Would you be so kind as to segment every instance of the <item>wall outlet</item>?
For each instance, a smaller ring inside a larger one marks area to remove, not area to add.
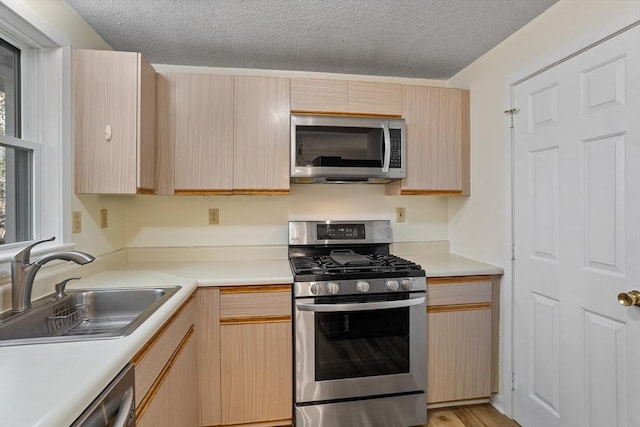
[[[210,225],[214,225],[219,224],[219,209],[217,208],[210,208],[208,211],[209,223]]]
[[[76,234],[81,232],[81,212],[75,211],[73,212],[72,213],[72,234]]]
[[[107,228],[108,226],[108,211],[106,208],[100,210],[100,227],[103,228]]]
[[[401,223],[405,222],[406,214],[406,209],[403,207],[397,207],[396,210],[396,221],[397,223]]]

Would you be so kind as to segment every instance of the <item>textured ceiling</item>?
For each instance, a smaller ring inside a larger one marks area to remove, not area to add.
[[[554,4],[558,0],[64,0],[115,50],[140,52],[152,63],[264,69],[295,70],[437,79],[448,79]]]

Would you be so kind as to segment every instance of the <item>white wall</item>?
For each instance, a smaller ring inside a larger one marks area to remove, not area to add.
[[[69,40],[70,40],[74,48],[111,50],[111,48],[99,35],[62,0],[7,0],[16,3],[20,1],[25,4],[60,31]]]
[[[127,247],[179,246],[287,245],[287,221],[309,219],[392,219],[394,240],[402,241],[446,240],[448,232],[447,221],[447,199],[442,197],[408,196],[384,196],[384,185],[291,185],[291,195],[284,196],[138,196],[126,202],[126,233]],[[208,208],[220,208],[220,225],[208,225]],[[406,207],[406,223],[395,223],[395,207]]]
[[[507,86],[518,79],[575,51],[621,28],[637,19],[640,9],[640,0],[609,0],[603,1],[571,0],[559,2],[537,18],[449,80],[448,86],[470,89],[471,95],[471,197],[467,199],[452,199],[449,205],[451,247],[455,252],[493,263],[505,263],[504,250],[509,240],[509,222],[510,210],[508,197],[510,181],[510,158],[507,128],[510,119],[502,112],[510,107],[505,96]]]
[[[604,37],[640,18],[640,1],[616,0],[600,1],[575,0],[561,1],[456,75],[448,82],[448,86],[466,88],[471,91],[471,197],[467,199],[451,199],[449,203],[449,236],[452,252],[506,267],[501,289],[501,390],[508,390],[510,386],[511,358],[510,345],[511,323],[511,280],[510,257],[511,227],[509,118],[502,113],[509,108],[508,87],[511,83]],[[509,413],[511,405],[507,395],[500,394],[497,403]]]
[[[76,196],[71,190],[71,211],[80,211],[82,218],[82,233],[72,234],[72,240],[76,244],[75,249],[86,251],[96,255],[102,255],[125,247],[124,222],[124,198],[86,195]],[[107,43],[69,7],[61,0],[3,0],[16,7],[20,7],[24,4],[30,8],[41,18],[52,26],[53,30],[59,33],[70,42],[73,48],[102,49],[111,49]],[[100,229],[99,215],[102,208],[107,208],[109,213],[109,227],[105,229]],[[71,222],[71,217],[64,220]]]

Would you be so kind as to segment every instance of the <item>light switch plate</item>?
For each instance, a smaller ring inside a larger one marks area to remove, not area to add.
[[[396,221],[397,223],[401,223],[405,222],[406,216],[406,209],[403,207],[397,207],[396,210]]]

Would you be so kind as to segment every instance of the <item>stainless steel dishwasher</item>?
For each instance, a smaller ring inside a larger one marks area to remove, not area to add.
[[[76,420],[71,427],[135,427],[135,402],[134,393],[135,389],[134,374],[134,364],[128,364],[111,382],[89,406]]]

